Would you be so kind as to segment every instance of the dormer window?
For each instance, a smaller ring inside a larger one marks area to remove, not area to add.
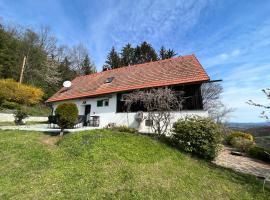
[[[114,77],[110,77],[106,79],[105,82],[106,83],[111,83],[113,81]]]

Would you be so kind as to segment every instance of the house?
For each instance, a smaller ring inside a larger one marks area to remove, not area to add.
[[[64,87],[46,101],[51,105],[53,112],[58,105],[64,102],[74,102],[78,108],[80,116],[84,116],[83,124],[89,126],[104,127],[110,123],[114,123],[117,125],[127,125],[131,127],[137,128],[142,131],[150,131],[149,124],[144,122],[138,123],[135,119],[135,115],[141,108],[134,108],[127,114],[123,98],[124,94],[135,90],[142,89],[164,87],[169,87],[174,90],[179,90],[184,91],[184,95],[188,97],[184,103],[183,110],[173,112],[174,116],[173,121],[186,115],[194,115],[207,116],[207,112],[203,110],[201,91],[200,89],[202,84],[211,80],[200,63],[194,55],[188,55],[164,60],[129,66],[105,71],[89,75],[76,77],[69,88]]]

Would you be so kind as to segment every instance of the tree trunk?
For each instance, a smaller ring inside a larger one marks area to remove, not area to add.
[[[64,129],[61,129],[60,133],[60,137],[62,137],[64,133]]]
[[[23,81],[23,75],[26,61],[26,56],[24,56],[21,70],[19,82],[22,83]]]

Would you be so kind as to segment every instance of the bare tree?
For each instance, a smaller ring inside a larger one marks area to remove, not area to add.
[[[270,105],[264,105],[259,103],[255,103],[253,100],[249,100],[247,103],[250,105],[257,106],[255,107],[260,107],[264,109],[270,109]],[[262,91],[266,96],[266,98],[270,100],[270,88],[265,88],[267,89],[263,89]],[[267,115],[266,111],[262,111],[261,116],[261,117],[267,119],[265,120],[269,120],[269,116]]]
[[[221,84],[214,82],[208,82],[210,83],[206,83],[202,84],[201,91],[203,101],[203,105],[204,109],[208,111],[209,115],[212,119],[218,123],[221,123],[225,121],[230,116],[228,115],[234,111],[234,109],[232,108],[230,108],[223,104],[221,100],[221,95],[223,91],[223,86],[222,88]]]
[[[79,74],[83,74],[82,65],[83,61],[88,54],[88,51],[86,47],[82,44],[77,44],[79,45],[73,46],[73,47],[70,51],[69,55],[71,62],[71,67],[72,69],[77,71]]]
[[[223,87],[219,83],[209,82],[211,83],[206,83],[202,84],[201,88],[201,92],[203,100],[203,106],[205,110],[209,110],[211,108],[216,106],[217,101],[219,101],[221,97],[221,95],[223,91]]]
[[[172,110],[181,110],[184,99],[182,96],[184,92],[175,92],[168,88],[159,88],[155,89],[136,91],[125,95],[125,103],[129,112],[132,105],[137,104],[141,102],[147,113],[147,115],[145,119],[150,120],[154,123],[151,127],[156,134],[161,135],[165,134],[168,130],[172,117]]]

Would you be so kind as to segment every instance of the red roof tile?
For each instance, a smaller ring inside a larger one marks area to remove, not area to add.
[[[129,66],[101,72],[89,75],[81,76],[77,77],[72,81],[72,85],[70,89],[66,90],[63,88],[46,101],[51,102],[77,98],[88,97],[116,92],[147,88],[190,83],[208,81],[209,77],[195,56],[196,55],[188,55],[164,60]],[[115,77],[111,83],[105,83],[106,79],[110,77]]]

